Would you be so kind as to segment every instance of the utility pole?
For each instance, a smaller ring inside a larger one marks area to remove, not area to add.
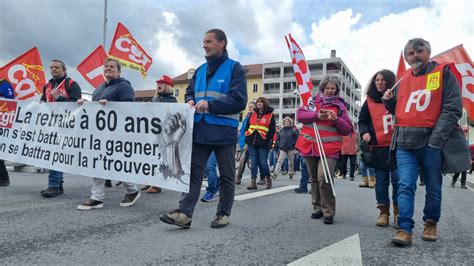
[[[103,33],[103,46],[106,51],[107,51],[106,44],[106,36],[107,20],[107,0],[104,0],[104,16]]]

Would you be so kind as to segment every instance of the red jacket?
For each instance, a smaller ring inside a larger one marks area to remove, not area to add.
[[[354,132],[353,131],[350,135],[344,136],[343,135],[343,140],[341,152],[342,155],[356,155],[357,153],[357,134]]]

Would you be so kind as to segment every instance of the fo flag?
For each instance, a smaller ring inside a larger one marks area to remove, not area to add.
[[[472,121],[474,118],[474,70],[473,63],[470,57],[464,48],[461,44],[442,53],[432,58],[432,60],[441,63],[454,63],[455,68],[451,70],[457,78],[461,88],[462,100],[464,109],[468,112],[468,116]]]
[[[399,81],[403,75],[406,71],[405,61],[404,60],[403,53],[402,51],[400,55],[399,62],[396,77],[396,81]]]
[[[18,57],[3,67],[0,67],[0,79],[6,79],[11,83],[15,90],[15,98],[19,100],[25,100],[42,94],[42,89],[46,82],[43,66],[38,49],[34,47]]]
[[[101,84],[105,82],[105,79],[103,75],[103,66],[107,57],[106,51],[102,45],[99,45],[95,50],[80,63],[77,67],[78,72],[95,88],[98,88]]]
[[[144,79],[146,74],[152,63],[152,59],[143,49],[128,30],[128,29],[119,22],[116,29],[112,42],[109,53],[110,56],[115,58],[119,60],[123,66],[131,69],[140,71]]]
[[[292,37],[290,33],[289,36],[285,38],[288,48],[292,62],[296,80],[301,98],[304,106],[308,106],[310,109],[314,109],[314,104],[312,101],[311,93],[313,89],[311,74],[309,68],[302,50],[300,47]]]

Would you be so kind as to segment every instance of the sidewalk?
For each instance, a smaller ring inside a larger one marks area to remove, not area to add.
[[[474,189],[474,174],[469,174],[468,172],[466,180],[466,185]]]

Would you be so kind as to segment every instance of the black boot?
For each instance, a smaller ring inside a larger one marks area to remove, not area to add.
[[[64,193],[63,186],[61,183],[58,187],[49,187],[45,190],[41,191],[41,195],[46,198],[48,198],[55,197]]]
[[[0,160],[0,186],[8,186],[10,183],[8,172],[6,168],[5,164],[3,160]]]

